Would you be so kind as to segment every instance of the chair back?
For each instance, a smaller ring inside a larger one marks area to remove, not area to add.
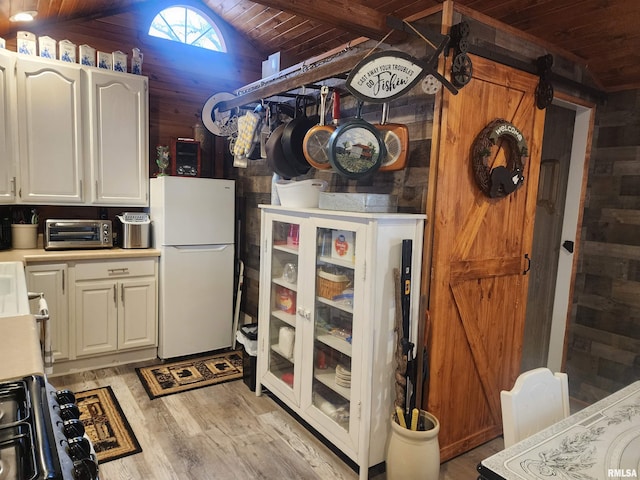
[[[504,441],[506,448],[569,416],[570,412],[568,390],[568,376],[564,373],[553,373],[547,368],[538,368],[523,373],[518,377],[511,391],[501,391],[501,401]]]

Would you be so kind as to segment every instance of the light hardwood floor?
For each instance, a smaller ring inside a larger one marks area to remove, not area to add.
[[[77,392],[102,386],[111,386],[143,450],[141,453],[106,463],[100,466],[100,480],[152,479],[157,480],[205,480],[214,479],[244,480],[263,479],[286,480],[301,479],[354,480],[359,477],[353,469],[292,417],[268,395],[257,396],[240,380],[150,400],[135,372],[134,365],[97,370],[50,378],[51,383],[58,388],[67,388]],[[440,480],[477,479],[475,467],[478,462],[503,448],[503,438],[499,438],[441,465]],[[382,472],[370,476],[374,480],[385,480],[386,475]]]

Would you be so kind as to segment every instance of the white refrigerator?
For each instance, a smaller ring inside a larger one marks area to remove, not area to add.
[[[150,179],[150,203],[149,212],[152,223],[153,246],[161,251],[159,266],[159,341],[158,356],[163,359],[178,357],[230,347],[232,343],[234,269],[235,199],[235,182],[230,180],[170,176],[163,176]]]

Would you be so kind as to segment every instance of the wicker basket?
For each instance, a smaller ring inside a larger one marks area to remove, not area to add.
[[[347,288],[351,281],[344,275],[336,275],[320,271],[317,276],[317,295],[327,299],[331,300],[336,296],[341,294],[345,288]]]

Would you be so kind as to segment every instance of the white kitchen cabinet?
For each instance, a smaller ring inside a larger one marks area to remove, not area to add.
[[[86,97],[84,103],[88,129],[86,137],[89,163],[87,167],[91,173],[91,203],[101,205],[148,206],[149,167],[148,156],[148,78],[136,75],[128,75],[96,69],[87,69],[82,72],[86,78]]]
[[[17,123],[15,73],[15,56],[7,54],[0,48],[0,160],[0,203],[14,203],[16,196],[17,164],[16,154],[17,150],[17,129],[15,128]]]
[[[21,203],[56,204],[75,204],[83,202],[83,126],[81,108],[81,67],[63,62],[54,62],[49,60],[19,56],[17,60],[17,102],[19,143],[18,154],[20,169],[18,195],[17,201]]]
[[[148,150],[148,79],[142,76],[99,69],[0,50],[0,159],[0,203],[68,205],[147,206],[149,169]]]
[[[360,478],[367,478],[369,467],[384,461],[385,446],[394,399],[395,302],[394,269],[401,269],[403,239],[412,240],[412,292],[419,292],[424,215],[351,213],[313,209],[293,209],[275,206],[261,206],[261,251],[257,378],[257,395],[265,387],[323,436],[360,466]],[[412,336],[415,342],[418,324],[418,294],[411,297]]]
[[[50,319],[49,324],[54,362],[69,359],[69,298],[67,289],[68,275],[68,268],[66,264],[37,264],[25,266],[25,271],[28,288],[31,292],[43,293],[48,305]],[[31,300],[31,312],[38,312],[38,299]]]
[[[121,261],[104,261],[76,262],[74,269],[74,293],[75,353],[77,358],[92,355],[117,352],[144,347],[152,347],[157,345],[157,259],[145,259]]]

